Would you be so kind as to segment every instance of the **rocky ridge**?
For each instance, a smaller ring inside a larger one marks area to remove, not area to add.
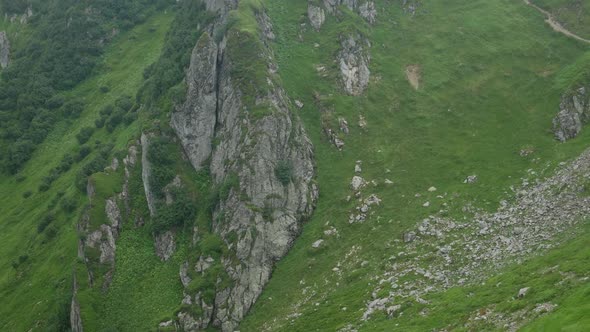
[[[223,25],[229,10],[246,10],[233,1],[207,1],[208,8],[217,11],[218,19],[200,38],[193,52],[187,76],[188,94],[185,104],[175,111],[171,122],[192,165],[196,170],[208,165],[215,183],[220,186],[231,181],[235,182],[225,197],[221,197],[213,217],[213,232],[221,237],[229,251],[219,261],[231,281],[230,286],[217,284],[213,303],[208,301],[199,291],[195,294],[186,289],[183,304],[199,307],[199,316],[189,311],[179,311],[177,319],[184,330],[195,331],[211,325],[219,327],[224,331],[232,331],[257,299],[269,278],[275,262],[285,255],[300,231],[301,222],[311,215],[318,193],[314,181],[313,147],[298,119],[291,111],[291,102],[274,78],[276,70],[272,52],[268,44],[274,37],[271,23],[263,10],[246,14],[254,16],[258,25],[258,32],[262,40],[256,52],[261,57],[247,61],[257,61],[266,71],[254,101],[246,98],[239,77],[234,75],[236,67],[240,66],[240,54],[236,48],[242,38],[247,38],[247,32],[235,28],[229,30],[220,41],[210,37],[219,25]],[[185,285],[190,284],[190,275],[211,273],[210,264],[214,264],[210,257],[199,257],[197,262],[187,262],[181,266],[180,277]]]

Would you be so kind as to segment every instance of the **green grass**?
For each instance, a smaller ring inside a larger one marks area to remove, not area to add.
[[[590,38],[590,5],[587,1],[565,0],[533,0],[534,3],[546,10],[552,13],[561,24],[568,29],[584,38]]]
[[[64,154],[75,151],[78,145],[75,136],[83,126],[93,126],[100,109],[123,95],[133,95],[143,81],[143,69],[157,58],[166,32],[173,15],[169,13],[161,13],[147,20],[147,22],[120,36],[109,46],[102,64],[93,76],[68,94],[85,99],[86,109],[78,120],[60,122],[20,173],[25,179],[18,183],[15,177],[0,176],[0,230],[4,237],[0,244],[0,298],[4,299],[0,311],[0,329],[13,331],[42,330],[51,324],[56,314],[58,305],[67,304],[71,295],[71,278],[76,257],[77,238],[75,225],[87,200],[80,195],[74,185],[75,174],[82,164],[94,156],[95,151],[81,163],[76,164],[53,183],[49,191],[43,193],[35,191],[43,177],[58,164]],[[37,234],[36,225],[47,212],[52,199],[61,190],[68,196],[79,197],[79,207],[74,213],[66,214],[57,210],[54,224],[57,228],[57,236],[43,244],[45,234]],[[122,125],[111,134],[104,129],[99,130],[91,137],[90,142],[100,141],[104,143],[111,142],[115,144],[115,151],[126,147],[129,140],[136,137],[139,132],[139,121],[127,127]],[[28,259],[16,271],[10,263],[22,255],[28,255]],[[99,86],[110,86],[110,93],[104,94],[99,91]],[[33,191],[32,196],[25,200],[21,194],[29,190]]]
[[[371,277],[381,274],[391,253],[387,245],[425,217],[441,209],[443,201],[434,196],[448,192],[449,215],[462,218],[461,209],[466,201],[490,211],[495,209],[501,199],[509,198],[509,186],[516,185],[528,169],[551,171],[558,162],[574,157],[588,145],[590,134],[586,131],[578,138],[565,144],[556,143],[550,131],[551,120],[557,111],[561,92],[556,81],[561,70],[576,61],[586,50],[586,46],[555,33],[543,23],[542,15],[519,1],[425,1],[415,17],[405,16],[397,2],[376,1],[379,12],[377,25],[369,27],[359,18],[345,12],[346,17],[339,21],[330,16],[318,34],[308,27],[304,32],[300,30],[301,23],[306,23],[306,3],[284,0],[264,2],[272,19],[277,39],[274,46],[280,69],[279,74],[289,95],[304,102],[305,106],[299,113],[315,145],[320,193],[318,207],[289,254],[278,264],[270,282],[251,312],[239,328],[244,331],[259,331],[262,327],[291,331],[334,330],[359,321],[373,287]],[[357,28],[367,34],[371,42],[371,83],[363,97],[343,96],[334,59],[339,49],[338,37],[341,32]],[[348,225],[348,215],[355,205],[346,201],[356,159],[364,161],[362,177],[382,183],[365,191],[377,194],[383,201],[376,214],[363,224]],[[321,130],[320,107],[333,110],[335,118],[342,116],[351,124],[351,134],[344,137],[346,145],[342,153],[330,145]],[[336,278],[332,269],[354,246],[360,248],[354,259],[369,261],[368,267],[348,266],[341,279]],[[422,72],[421,88],[415,92],[405,78],[405,66],[418,63]],[[441,324],[461,318],[470,306],[450,312]],[[375,322],[380,329],[392,330],[397,322],[380,317]],[[336,227],[341,235],[338,239],[323,237],[327,224]],[[434,324],[413,317],[416,330],[428,330]],[[474,185],[463,185],[465,177],[476,173],[480,180]],[[322,237],[326,240],[324,249],[312,250],[311,243]],[[531,145],[535,152],[527,158],[519,156],[519,150]],[[329,70],[327,77],[321,78],[314,68],[321,64]],[[365,131],[356,125],[361,114],[366,118],[368,125]],[[393,179],[395,186],[382,185],[385,178]],[[321,95],[321,105],[314,102],[313,93]],[[431,185],[439,188],[435,194],[426,192]],[[431,202],[430,208],[421,207],[426,200]],[[300,318],[289,316],[301,312]],[[310,296],[311,288],[318,293]]]

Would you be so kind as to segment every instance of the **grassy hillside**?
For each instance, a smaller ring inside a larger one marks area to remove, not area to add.
[[[574,32],[587,39],[590,37],[590,5],[587,1],[571,0],[534,0],[533,2],[542,8],[552,13],[558,21],[562,23],[566,28]]]
[[[278,264],[270,283],[241,329],[245,331],[272,330],[290,331],[335,330],[359,322],[374,285],[373,277],[382,274],[392,253],[389,244],[422,219],[440,210],[448,202],[448,215],[463,217],[462,207],[469,203],[493,212],[501,199],[510,199],[510,185],[517,185],[529,169],[548,175],[557,163],[575,156],[588,146],[588,132],[567,144],[557,144],[550,131],[552,118],[557,111],[562,89],[555,83],[560,71],[581,56],[588,47],[554,32],[544,24],[542,15],[520,1],[423,1],[415,16],[403,13],[400,1],[376,1],[378,12],[377,25],[370,27],[354,14],[347,12],[337,20],[329,15],[319,34],[309,27],[300,28],[306,21],[306,2],[286,1],[265,1],[277,35],[275,47],[282,77],[288,93],[305,104],[300,114],[315,144],[321,193],[317,210],[290,253]],[[433,296],[430,316],[423,317],[415,307],[395,320],[378,315],[362,325],[362,330],[380,330],[421,331],[448,326],[459,328],[473,310],[510,299],[519,286],[500,290],[483,287],[455,290]],[[372,44],[371,82],[365,95],[358,97],[344,96],[338,86],[337,65],[334,60],[339,48],[339,34],[352,28],[366,33]],[[370,190],[384,201],[363,224],[348,224],[348,216],[356,204],[345,199],[352,193],[349,187],[356,160],[362,160],[362,176],[379,184]],[[349,122],[351,134],[344,136],[345,147],[341,153],[328,142],[321,130],[320,110],[332,109],[334,118],[343,117]],[[563,310],[562,319],[572,319],[583,310],[576,305],[581,299],[575,295],[577,284],[563,293],[551,293],[548,298],[576,313]],[[585,235],[581,240],[548,256],[547,261],[532,261],[518,269],[535,272],[543,263],[552,264],[583,248]],[[405,70],[408,65],[417,65],[421,74],[420,87],[416,92],[405,78]],[[470,292],[493,294],[470,301],[461,297]],[[462,181],[470,174],[478,174],[479,182],[466,186]],[[340,232],[338,238],[322,235],[332,226]],[[495,278],[512,280],[515,268]],[[572,265],[588,265],[584,252]],[[366,118],[367,126],[364,130],[357,125],[360,114]],[[324,238],[324,247],[314,250],[311,243]],[[320,64],[329,70],[322,78],[316,68]],[[535,151],[527,157],[520,156],[521,149]],[[426,191],[431,185],[439,189],[433,193]],[[513,283],[521,283],[525,279],[520,275]],[[393,185],[383,184],[385,179],[393,180]],[[508,306],[508,313],[520,309]]]
[[[0,310],[0,329],[18,331],[34,328],[40,330],[62,330],[64,321],[69,321],[69,302],[71,298],[71,278],[76,257],[77,236],[75,230],[75,225],[81,213],[85,200],[75,186],[76,174],[89,160],[95,158],[101,145],[113,144],[112,152],[125,149],[129,140],[136,138],[139,132],[139,122],[128,125],[120,125],[111,134],[104,128],[97,130],[88,141],[93,151],[81,161],[73,164],[69,170],[59,176],[45,192],[37,190],[42,181],[67,153],[77,154],[80,148],[76,136],[82,127],[93,127],[101,109],[123,96],[133,96],[143,81],[143,69],[156,60],[159,56],[166,31],[174,15],[162,12],[155,15],[136,28],[118,37],[108,48],[102,59],[97,74],[66,94],[85,100],[86,108],[78,119],[59,122],[20,173],[19,177],[0,175],[0,213],[1,217],[0,228],[4,239],[0,245],[0,297],[4,300]],[[53,216],[48,226],[39,231],[38,225],[49,215]],[[71,213],[62,207],[65,199],[73,200]],[[108,86],[108,92],[103,92],[98,88]]]

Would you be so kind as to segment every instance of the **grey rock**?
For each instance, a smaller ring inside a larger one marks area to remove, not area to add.
[[[350,186],[352,190],[357,191],[358,191],[364,187],[366,186],[366,182],[362,177],[358,176],[353,176]]]
[[[149,211],[151,216],[153,216],[156,214],[155,199],[154,195],[151,189],[150,181],[151,173],[151,166],[148,159],[149,143],[149,134],[142,133],[141,137],[142,153],[142,180],[144,187],[145,195]]]
[[[467,177],[464,181],[464,183],[468,184],[472,184],[478,181],[478,179],[477,175],[469,175],[471,176],[467,176]]]
[[[416,237],[416,233],[412,231],[411,231],[404,234],[404,242],[407,243],[414,241],[414,240]]]
[[[203,273],[210,268],[214,260],[212,257],[203,258],[203,256],[200,256],[198,261],[195,266],[195,271],[199,273]]]
[[[167,261],[171,257],[174,252],[176,248],[175,235],[173,231],[167,231],[163,233],[155,236],[155,248],[157,256],[163,261]]]
[[[210,157],[212,149],[212,142],[216,121],[218,103],[217,94],[218,67],[217,63],[218,53],[218,46],[206,31],[200,38],[193,50],[190,65],[186,77],[186,82],[188,86],[186,100],[184,104],[173,112],[171,118],[171,125],[175,130],[191,163],[196,170],[201,169],[205,161]]]
[[[117,238],[121,225],[122,217],[119,209],[116,202],[116,199],[113,197],[106,200],[105,205],[105,212],[107,217],[111,223],[111,227],[115,238]]]
[[[322,244],[325,241],[322,239],[320,239],[316,241],[312,244],[313,249],[314,248],[319,248]]]
[[[560,105],[560,111],[553,120],[553,130],[556,138],[562,142],[564,142],[577,136],[581,131],[583,127],[590,119],[590,94],[585,86],[579,88],[567,93],[562,97]]]
[[[522,297],[526,296],[530,289],[530,287],[526,287],[521,289],[520,289],[518,293],[518,298],[524,298]]]
[[[185,262],[181,265],[179,274],[181,282],[185,288],[186,287],[190,284],[191,280],[192,281],[189,275],[188,276],[189,263],[187,262]]]
[[[230,178],[237,178],[240,187],[229,190],[228,196],[223,198],[214,212],[213,232],[220,236],[228,246],[233,259],[221,258],[221,264],[233,282],[230,287],[216,290],[215,302],[211,304],[195,301],[203,310],[199,318],[183,312],[178,315],[181,326],[188,331],[203,329],[212,324],[224,331],[233,331],[257,299],[270,277],[274,264],[287,253],[301,229],[301,222],[311,215],[317,198],[317,188],[313,181],[314,174],[313,147],[299,120],[288,108],[292,104],[281,87],[269,77],[265,93],[254,97],[255,104],[271,108],[272,112],[260,117],[251,117],[249,108],[255,106],[244,103],[242,91],[232,76],[234,72],[232,48],[226,46],[227,40],[223,39],[219,44],[207,37],[202,37],[199,41],[204,46],[195,48],[196,58],[192,63],[186,78],[195,81],[195,89],[189,90],[185,104],[192,107],[177,109],[172,123],[191,163],[198,170],[207,159],[215,185],[220,185]],[[281,182],[274,173],[280,161],[292,165],[291,181],[287,183]],[[257,20],[265,40],[273,38],[272,27],[264,13],[258,13]],[[273,75],[277,68],[271,51],[264,42],[260,50],[267,62],[268,75]],[[183,126],[192,119],[201,119],[208,124],[203,132],[199,130],[201,124],[197,121],[188,126]],[[205,82],[214,88],[198,87]],[[211,140],[217,141],[215,147],[210,145]],[[195,145],[194,139],[205,143]]]
[[[325,14],[324,9],[318,6],[314,5],[310,3],[308,6],[307,14],[311,24],[316,30],[320,30],[321,27],[325,21]]]
[[[10,43],[8,38],[6,32],[2,31],[0,31],[0,68],[4,69],[8,66],[10,59]]]
[[[70,327],[72,332],[83,332],[83,325],[81,315],[81,311],[80,304],[77,298],[78,287],[77,280],[74,273],[73,286],[73,294],[70,309]]]
[[[338,55],[338,59],[339,67],[345,91],[351,95],[358,95],[362,94],[368,85],[370,76],[369,64],[370,62],[370,56],[367,50],[370,44],[366,41],[358,34],[351,34],[341,39],[341,50]]]

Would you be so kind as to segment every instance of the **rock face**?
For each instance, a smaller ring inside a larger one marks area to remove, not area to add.
[[[206,32],[200,38],[193,50],[186,81],[188,86],[186,102],[172,116],[171,126],[175,129],[192,164],[197,170],[201,168],[206,159],[210,156],[212,149],[212,140],[216,122],[217,100],[217,64],[218,48],[216,43]]]
[[[366,50],[370,45],[368,41],[364,41],[362,37],[358,34],[352,34],[345,37],[341,38],[341,45],[342,47],[338,57],[339,66],[345,91],[351,95],[361,95],[368,85],[370,76],[370,71],[368,67],[370,60],[370,55]]]
[[[233,179],[237,184],[221,199],[213,215],[213,231],[222,238],[229,250],[231,257],[222,257],[222,265],[232,281],[231,286],[216,290],[214,304],[208,304],[196,294],[194,300],[188,295],[188,301],[201,307],[203,313],[198,317],[186,312],[179,312],[178,319],[186,331],[193,331],[211,325],[219,327],[224,331],[232,331],[254,303],[270,277],[274,264],[286,254],[300,231],[302,221],[311,215],[318,193],[314,181],[313,147],[298,119],[290,112],[291,102],[282,89],[272,78],[276,69],[271,50],[265,45],[272,36],[272,26],[265,13],[256,13],[256,18],[259,24],[259,36],[263,41],[257,51],[261,56],[251,61],[262,61],[268,70],[266,80],[256,96],[245,96],[239,83],[240,77],[233,77],[235,66],[239,65],[240,49],[235,47],[241,37],[227,36],[218,44],[205,33],[195,48],[187,75],[189,89],[186,103],[173,114],[172,123],[195,170],[204,166],[205,161],[210,160],[209,166],[214,182],[219,186]],[[254,116],[251,108],[267,108],[268,112]],[[280,179],[277,173],[281,168],[290,174]],[[223,21],[223,14],[219,14],[216,25]],[[202,265],[202,273],[210,272]],[[210,143],[213,139],[216,143],[213,148]]]
[[[10,58],[10,43],[8,39],[7,35],[4,31],[0,31],[0,68],[4,69],[8,66]]]
[[[312,26],[315,28],[313,29],[319,30],[323,24],[325,20],[325,13],[323,9],[324,8],[319,7],[309,3],[308,8],[308,17]]]
[[[142,167],[142,180],[144,187],[146,199],[149,211],[151,216],[154,216],[156,212],[155,207],[155,198],[150,186],[151,168],[150,163],[148,159],[149,139],[149,135],[142,133],[141,137],[142,155],[142,161],[141,159]]]
[[[577,136],[581,132],[583,125],[590,120],[590,92],[588,87],[583,86],[573,91],[568,93],[563,96],[560,105],[560,110],[556,117],[553,120],[553,130],[556,138],[562,142],[566,141]]]

